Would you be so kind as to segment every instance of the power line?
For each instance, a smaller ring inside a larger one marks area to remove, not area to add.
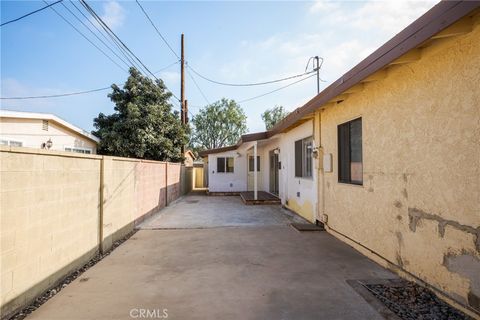
[[[141,72],[144,72],[139,64],[135,62],[135,60],[125,49],[119,42],[110,32],[108,26],[104,25],[103,21],[101,21],[97,14],[93,11],[93,9],[81,1],[80,2],[81,4],[84,8],[94,19],[98,25],[102,28],[109,38],[112,43],[117,47],[122,54],[129,62],[134,67]]]
[[[149,16],[143,7],[138,0],[136,0],[137,5],[139,6],[144,14],[156,31],[157,33],[168,47],[173,54],[179,59],[181,58],[179,56],[175,51],[170,45],[158,29]]]
[[[96,92],[110,89],[112,87],[103,87],[105,88],[101,88],[84,91],[67,93],[51,95],[32,96],[20,97],[0,97],[1,100],[17,100],[36,99],[51,98],[64,97],[69,96],[78,95]]]
[[[138,0],[136,0],[137,5],[138,5],[147,19],[153,27],[154,28],[156,32],[167,46],[170,50],[175,56],[178,60],[178,63],[181,59],[179,55],[178,55],[159,30],[151,19],[150,17],[144,8],[140,3]],[[177,96],[172,93],[178,101],[182,101]]]
[[[310,74],[309,76],[296,81],[284,86],[271,91],[267,92],[263,94],[259,95],[249,98],[238,101],[236,102],[241,103],[242,103],[250,101],[255,99],[260,98],[273,93],[281,90],[291,86],[298,83],[306,80],[317,75],[313,74]]]
[[[95,15],[104,26],[108,29],[109,33],[111,33],[129,53],[130,54],[134,57],[147,72],[148,73],[156,79],[158,80],[155,76],[145,65],[130,49],[111,29],[103,20],[88,4],[85,0],[79,0],[85,5],[86,5],[91,13]]]
[[[199,86],[194,78],[191,74],[188,68],[187,67],[187,72],[189,76],[192,80],[194,84],[203,97],[207,103],[208,104],[210,104],[209,100]]]
[[[63,3],[61,3],[63,7],[79,21],[90,33],[94,36],[108,49],[121,61],[129,68],[131,66],[126,62],[108,45],[93,31],[73,12]],[[87,20],[91,22],[88,18]],[[87,17],[85,16],[84,16],[85,18]]]
[[[160,70],[153,72],[153,73],[157,74],[169,68],[174,65],[179,63],[181,61],[176,61],[172,63],[163,68],[160,69]]]
[[[202,75],[189,65],[190,69],[197,75],[203,79],[212,83],[225,86],[242,87],[257,86],[270,84],[284,81],[300,77],[316,72],[316,70],[314,70],[300,74],[295,75],[283,78],[273,80],[269,81],[253,83],[229,83],[213,80],[207,77]]]
[[[67,93],[51,95],[30,96],[20,97],[0,97],[0,100],[21,100],[32,99],[53,98],[69,96],[85,94],[101,91],[106,90],[111,88],[109,85],[109,87],[105,87],[96,89],[88,90],[84,91]],[[175,63],[169,65],[159,70],[163,70],[179,62],[175,62]],[[166,90],[171,93],[168,89]]]
[[[142,72],[149,73],[147,69],[142,67],[141,63],[139,64],[135,64],[135,60],[140,61],[133,53],[102,19],[86,1],[80,0],[80,2],[84,7],[94,18],[97,22],[105,31],[110,38],[116,43],[117,47],[130,57],[132,60],[128,59],[130,63],[136,67],[136,68]]]
[[[128,62],[130,67],[135,65],[118,45],[114,40],[113,41],[111,37],[108,33],[109,37],[107,39],[107,37],[97,25],[83,13],[83,11],[71,0],[69,0],[70,4],[74,6],[79,13],[94,27],[103,38],[115,47],[115,46],[119,49],[120,52]],[[99,24],[97,20],[97,24]],[[89,13],[88,10],[87,13]]]
[[[3,26],[20,20],[33,14],[41,11],[54,5],[59,3],[63,1],[64,0],[59,0],[55,2],[36,10],[22,16],[12,20],[6,22],[1,24],[0,27],[4,27]]]
[[[125,48],[128,52],[130,54],[134,57],[147,72],[149,74],[158,81],[160,80],[148,69],[148,68],[130,49],[110,28],[98,15],[88,4],[85,0],[80,0],[83,5],[87,8],[90,13],[95,15],[99,20],[103,26],[105,26],[112,35],[120,42],[121,46]],[[165,84],[165,86],[166,90],[170,92],[177,100],[180,100],[175,94],[168,89]]]
[[[51,9],[76,31],[78,33],[91,44],[97,49],[111,61],[116,65],[122,70],[126,72],[128,71],[126,70],[122,67],[107,54],[93,42],[87,37],[67,19],[54,8],[52,7],[49,8]],[[47,4],[49,3],[44,0],[42,1]]]

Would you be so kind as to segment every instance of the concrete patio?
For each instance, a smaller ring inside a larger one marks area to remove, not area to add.
[[[90,269],[33,313],[26,319],[139,319],[141,310],[167,312],[169,319],[383,319],[381,315],[345,282],[350,279],[379,279],[396,278],[393,274],[374,263],[325,232],[298,232],[289,225],[290,221],[304,221],[278,206],[244,206],[238,197],[210,197],[194,195],[185,197],[143,223],[143,228],[106,258]]]

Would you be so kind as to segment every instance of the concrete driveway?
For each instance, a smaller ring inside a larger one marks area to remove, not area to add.
[[[325,232],[299,232],[288,225],[290,221],[300,219],[275,206],[243,206],[236,197],[216,197],[188,196],[141,225],[149,230],[141,230],[117,249],[109,256],[90,269],[27,318],[29,319],[162,319],[196,319],[383,319],[378,313],[345,282],[350,279],[377,279],[396,278],[390,273]]]
[[[246,206],[242,201],[239,196],[209,196],[193,194],[171,204],[156,215],[146,221],[138,227],[142,229],[171,229],[229,227],[254,226],[281,225],[286,225],[292,222],[306,222],[303,218],[277,205],[264,205]]]

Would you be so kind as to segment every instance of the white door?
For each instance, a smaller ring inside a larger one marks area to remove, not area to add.
[[[247,191],[254,191],[254,171],[253,152],[247,154],[248,159],[247,168]],[[257,186],[258,190],[261,190],[262,173],[261,162],[261,158],[258,154],[257,157]]]

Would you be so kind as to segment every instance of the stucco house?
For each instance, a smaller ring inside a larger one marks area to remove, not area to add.
[[[236,145],[202,152],[208,170],[208,188],[211,193],[222,192],[263,191],[278,195],[284,205],[312,222],[323,222],[328,232],[349,244],[372,259],[407,278],[427,285],[445,300],[475,312],[480,313],[480,11],[480,1],[445,1],[439,3],[304,105],[298,108],[269,131],[244,135]]]
[[[73,152],[88,154],[95,154],[96,152],[99,139],[86,131],[52,114],[0,110],[0,144],[12,146]]]

